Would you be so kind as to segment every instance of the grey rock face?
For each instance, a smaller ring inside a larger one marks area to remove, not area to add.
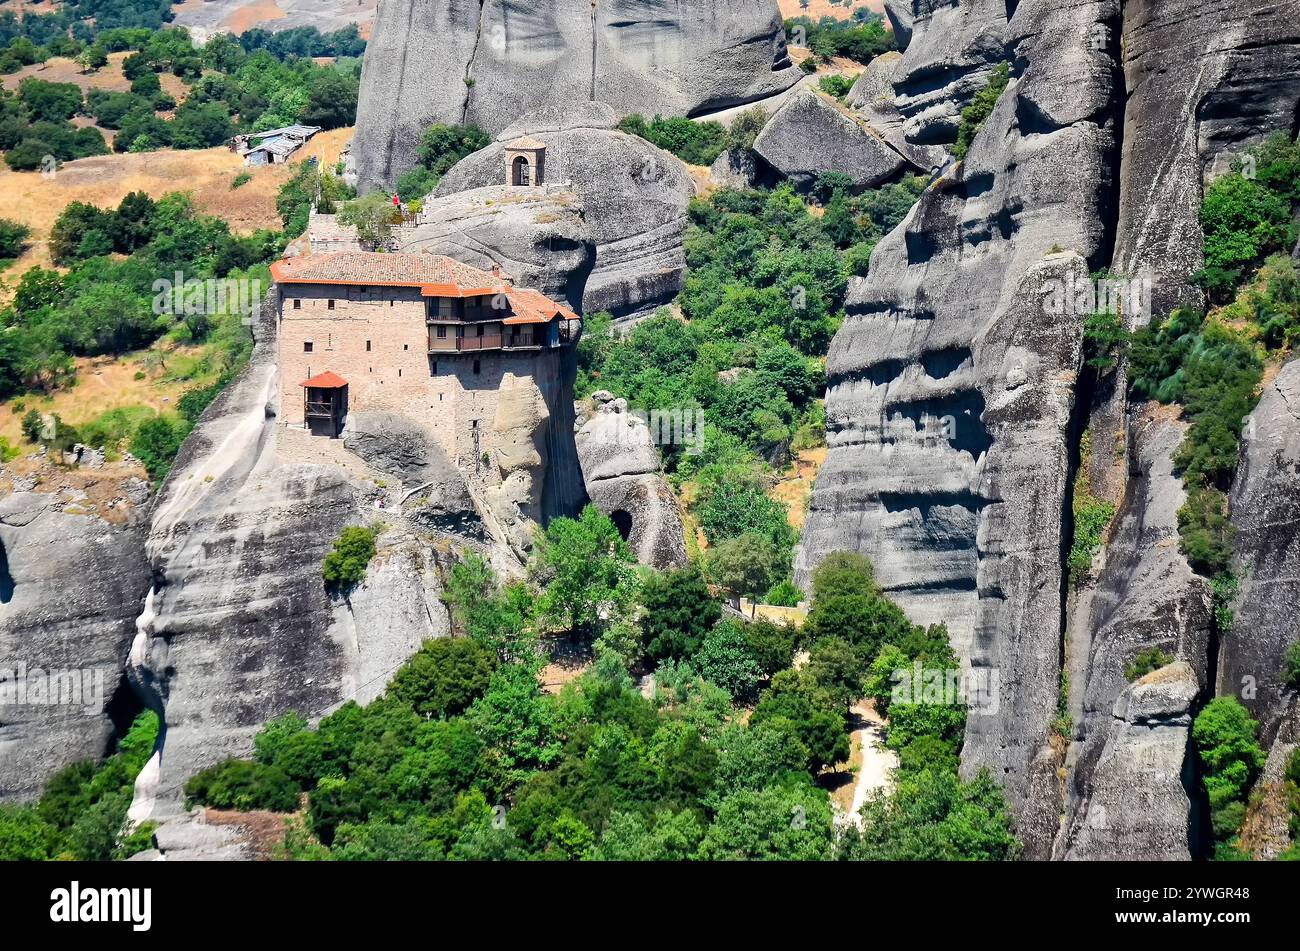
[[[885,0],[884,11],[896,40],[899,51],[905,50],[910,42],[914,15],[913,10],[914,0]]]
[[[810,186],[822,172],[838,172],[849,176],[856,186],[871,187],[881,184],[896,176],[906,164],[901,156],[851,112],[825,93],[806,88],[786,102],[766,124],[754,143],[754,151],[771,166],[798,185]]]
[[[674,496],[662,473],[659,456],[646,421],[628,412],[627,402],[603,391],[593,396],[594,410],[588,418],[579,420],[575,440],[587,493],[598,510],[614,519],[641,563],[664,569],[686,564],[685,542],[681,519]]]
[[[1107,32],[1094,34],[1111,50],[1122,53],[1127,97],[1123,121],[1123,169],[1115,252],[1116,272],[1153,280],[1154,312],[1161,315],[1180,302],[1200,303],[1200,292],[1187,284],[1187,277],[1201,267],[1202,234],[1198,220],[1202,178],[1213,167],[1226,170],[1232,156],[1275,131],[1292,132],[1300,93],[1300,2],[1289,0],[1263,6],[1240,3],[1226,7],[1201,0],[1146,0],[1125,4],[1121,40],[1119,23],[1108,23]]]
[[[1188,750],[1193,705],[1199,689],[1197,674],[1181,660],[1158,670],[1125,688],[1113,705],[1112,722],[1090,764],[1087,780],[1080,790],[1080,802],[1068,829],[1064,858],[1095,860],[1189,860],[1189,828],[1192,823],[1189,793],[1194,781]]]
[[[718,187],[741,190],[753,187],[757,182],[759,175],[752,153],[745,151],[726,150],[719,155],[710,168],[709,177],[711,183]]]
[[[384,533],[364,584],[347,597],[331,596],[324,588],[319,566],[343,526],[370,522],[384,515],[369,504],[367,489],[333,466],[278,462],[275,450],[274,306],[262,310],[252,362],[205,413],[181,453],[155,508],[147,549],[154,579],[131,651],[129,673],[165,720],[159,751],[138,780],[132,818],[165,817],[177,811],[182,784],[194,772],[229,756],[247,755],[262,723],[289,710],[318,716],[347,699],[369,700],[422,640],[450,632],[428,547],[403,534]]]
[[[962,108],[986,85],[993,66],[1007,58],[1007,5],[999,0],[912,0],[913,19],[901,69],[895,78],[896,104],[903,118],[906,139],[920,146],[955,143]],[[1065,23],[1073,18],[1061,11],[1058,22]]]
[[[672,299],[680,288],[685,264],[682,242],[686,223],[686,209],[695,189],[684,163],[642,139],[611,129],[615,119],[608,107],[570,110],[568,120],[547,112],[516,124],[501,137],[530,134],[546,144],[546,181],[576,193],[581,203],[587,236],[595,246],[595,261],[582,291],[581,307],[588,314],[605,308],[619,317],[643,313]],[[434,193],[437,199],[504,182],[504,143],[500,141],[462,160],[443,177]]]
[[[517,286],[537,288],[553,299],[581,309],[587,279],[596,259],[596,246],[587,229],[582,203],[574,191],[566,189],[512,188],[502,184],[426,200],[418,225],[404,234],[401,251],[445,254],[465,263],[485,269],[498,264]]]
[[[1110,200],[1114,138],[1104,119],[1119,95],[1110,62],[1085,43],[1088,27],[1114,14],[1111,3],[1085,4],[1068,9],[1026,0],[1005,25],[1005,6],[980,3],[939,9],[917,22],[903,70],[915,108],[924,96],[915,83],[927,64],[953,61],[953,36],[936,36],[936,29],[953,17],[956,32],[992,42],[1005,33],[1006,47],[975,44],[985,63],[1013,57],[1018,69],[962,164],[932,184],[909,215],[873,252],[870,277],[849,287],[846,318],[828,355],[828,459],[819,473],[795,566],[800,583],[829,551],[852,549],[871,556],[881,583],[918,623],[947,622],[957,652],[978,676],[999,678],[997,708],[970,711],[962,760],[967,774],[986,766],[1007,788],[1029,856],[1046,856],[1061,813],[1052,758],[1043,754],[1058,694],[1063,615],[1061,564],[1075,383],[1080,364],[1082,314],[1050,312],[1042,288],[1085,276],[1106,242],[1096,210]],[[1036,117],[1032,131],[1023,127],[1025,115]],[[1060,168],[1075,170],[1063,186]]]
[[[1071,690],[1077,733],[1072,749],[1065,838],[1057,842],[1056,855],[1071,858],[1190,858],[1190,761],[1184,763],[1190,714],[1176,703],[1152,723],[1138,722],[1133,713],[1154,695],[1147,678],[1135,686],[1128,683],[1124,670],[1143,649],[1158,648],[1178,660],[1179,679],[1188,678],[1193,695],[1208,686],[1207,651],[1212,625],[1211,601],[1205,580],[1193,572],[1179,549],[1177,512],[1187,497],[1171,461],[1188,428],[1172,409],[1148,403],[1132,420],[1131,470],[1125,496],[1117,512],[1097,582],[1079,594],[1071,614],[1068,636]]]
[[[18,690],[19,670],[25,668],[27,682],[19,704],[0,704],[0,800],[36,798],[51,775],[74,761],[100,758],[110,751],[116,709],[125,711],[119,727],[129,726],[130,710],[139,709],[122,677],[123,664],[134,633],[134,620],[150,578],[145,558],[143,518],[133,513],[126,524],[112,524],[94,515],[63,514],[53,494],[15,491],[0,500],[0,676],[6,680],[0,691]],[[80,703],[52,704],[32,691],[46,682],[40,671],[77,671]]]
[[[1235,551],[1240,588],[1231,629],[1221,646],[1218,692],[1239,696],[1259,723],[1264,744],[1272,744],[1287,709],[1296,697],[1281,681],[1286,647],[1300,639],[1300,361],[1291,361],[1264,390],[1262,397],[1247,423],[1239,468],[1230,499],[1231,520],[1236,529]]]
[[[529,5],[505,0],[398,0],[379,9],[367,50],[360,92],[355,155],[362,190],[388,185],[414,164],[420,136],[429,123],[473,123],[495,134],[522,115],[548,105],[564,108],[590,101],[609,103],[621,117],[630,114],[688,115],[760,99],[793,85],[802,75],[787,57],[780,15],[773,0],[690,0],[676,4],[658,0],[550,0]]]
[[[871,129],[892,148],[919,169],[938,169],[952,159],[944,146],[915,144],[907,139],[904,118],[896,103],[895,80],[901,73],[905,60],[900,52],[887,52],[873,59],[855,81],[847,97],[847,103]]]
[[[416,515],[418,522],[429,527],[481,541],[485,538],[485,530],[468,488],[459,470],[450,462],[441,446],[429,438],[425,430],[407,418],[392,412],[354,412],[348,413],[343,439],[345,447],[379,471],[391,474],[400,480],[404,497],[416,495],[426,500]]]

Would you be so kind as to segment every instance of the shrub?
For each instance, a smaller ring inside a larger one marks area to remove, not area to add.
[[[259,809],[281,812],[292,812],[298,807],[299,787],[278,767],[245,760],[231,759],[195,774],[187,782],[184,790],[188,806],[199,803],[216,808],[245,811]]]
[[[27,239],[31,233],[31,229],[25,225],[6,218],[0,218],[0,259],[18,257],[26,247]]]
[[[648,656],[653,660],[676,659],[690,656],[698,650],[707,633],[721,617],[721,606],[709,593],[704,577],[697,568],[687,567],[669,571],[648,580],[641,591],[641,602],[645,610],[642,628]]]
[[[1216,835],[1222,839],[1235,831],[1240,822],[1241,812],[1247,792],[1264,763],[1265,755],[1254,736],[1258,725],[1234,696],[1214,698],[1197,716],[1193,724],[1192,737],[1202,769],[1203,780],[1209,799]]]
[[[975,137],[1009,83],[1009,63],[1003,61],[994,68],[984,89],[977,93],[970,104],[962,110],[956,143],[951,148],[952,154],[960,160],[967,155]]]
[[[1296,689],[1300,689],[1300,640],[1288,646],[1286,653],[1282,674],[1284,682],[1287,686]]]
[[[130,452],[144,465],[154,483],[162,483],[169,473],[173,462],[190,429],[190,424],[182,418],[164,415],[159,415],[140,424],[131,440]]]
[[[621,131],[641,137],[659,147],[676,155],[688,164],[709,166],[728,145],[728,132],[719,122],[697,122],[681,117],[664,118],[656,115],[648,124],[640,114],[632,114],[621,121],[618,126]]]
[[[847,96],[853,85],[852,78],[836,74],[822,76],[819,80],[819,88],[824,92],[841,101]]]
[[[376,553],[375,541],[379,533],[379,526],[348,526],[343,529],[322,563],[322,576],[327,587],[337,589],[348,589],[360,583],[365,578],[367,566]]]
[[[1138,652],[1133,661],[1125,667],[1125,677],[1130,681],[1135,681],[1173,662],[1175,658],[1157,647],[1152,647]]]
[[[388,689],[388,696],[410,706],[419,714],[436,718],[457,716],[486,691],[498,663],[494,652],[470,639],[457,637],[429,640],[395,675]]]

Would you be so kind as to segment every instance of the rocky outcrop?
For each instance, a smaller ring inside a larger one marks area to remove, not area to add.
[[[414,496],[416,504],[406,513],[420,525],[478,541],[486,540],[485,528],[463,477],[437,442],[430,438],[426,430],[404,416],[387,412],[354,412],[348,414],[342,436],[345,447],[378,471],[394,476],[402,486],[399,507]]]
[[[193,772],[229,756],[248,755],[253,737],[265,721],[292,709],[313,717],[352,697],[363,702],[377,695],[396,668],[424,639],[449,633],[448,619],[437,597],[440,585],[429,547],[398,527],[382,533],[365,582],[349,594],[329,594],[321,579],[320,564],[342,527],[383,518],[372,502],[379,490],[335,466],[281,461],[276,452],[275,316],[269,303],[254,327],[257,342],[251,363],[207,410],[179,456],[154,511],[147,549],[154,582],[136,626],[128,672],[165,721],[156,754],[138,779],[132,819],[165,817],[178,811],[181,786]]]
[[[880,242],[872,256],[870,277],[850,287],[845,318],[828,356],[828,459],[818,475],[796,563],[797,579],[805,584],[813,567],[831,550],[858,550],[873,558],[879,582],[919,622],[947,622],[956,650],[977,677],[1000,684],[996,702],[971,709],[962,753],[967,774],[987,766],[1007,788],[1028,856],[1046,856],[1060,820],[1059,791],[1046,741],[1058,698],[1064,619],[1062,561],[1075,415],[1083,314],[1053,312],[1042,289],[1082,278],[1109,250],[1098,210],[1111,201],[1115,142],[1111,119],[1120,97],[1112,60],[1085,43],[1090,27],[1114,18],[1112,2],[1070,6],[1022,0],[1007,24],[1005,5],[976,2],[918,14],[897,85],[908,139],[925,144],[952,132],[955,109],[995,61],[1013,61],[1012,79],[963,162],[930,186],[903,224]]]
[[[913,0],[884,0],[884,11],[896,40],[899,51],[906,49],[911,39],[914,15],[913,10]]]
[[[1293,132],[1300,93],[1300,1],[1284,0],[1264,5],[1233,3],[1227,7],[1204,0],[1144,0],[1124,4],[1122,28],[1117,21],[1091,34],[1096,45],[1122,58],[1127,97],[1123,121],[1123,158],[1114,261],[1117,273],[1153,281],[1154,312],[1161,315],[1180,302],[1200,303],[1200,291],[1188,284],[1188,277],[1201,267],[1202,234],[1198,218],[1203,176],[1214,167],[1225,171],[1233,157],[1274,131]]]
[[[1194,823],[1189,792],[1194,787],[1189,742],[1193,704],[1199,690],[1198,677],[1189,665],[1181,661],[1166,666],[1125,687],[1110,711],[1113,722],[1106,729],[1079,792],[1079,802],[1066,833],[1064,859],[1115,860],[1190,860],[1190,830]]]
[[[905,45],[904,59],[894,80],[897,107],[902,116],[906,140],[920,146],[955,143],[961,111],[987,83],[994,65],[1009,58],[1007,20],[1010,10],[1019,14],[1019,7],[996,0],[912,0],[912,24]],[[1039,40],[1044,46],[1064,38],[1055,30],[1078,15],[1061,12],[1047,28],[1051,36]],[[1108,12],[1113,14],[1116,4],[1107,4]],[[893,16],[901,15],[897,5]]]
[[[908,163],[865,123],[827,94],[813,89],[805,89],[789,100],[772,116],[754,142],[753,151],[776,170],[798,186],[810,187],[821,173],[836,172],[847,175],[857,187],[875,187],[895,177]]]
[[[1187,497],[1180,477],[1174,473],[1172,458],[1188,430],[1173,408],[1149,404],[1136,411],[1132,421],[1131,460],[1126,494],[1114,518],[1098,580],[1075,595],[1067,634],[1072,708],[1076,733],[1069,757],[1066,823],[1056,847],[1057,857],[1093,859],[1149,858],[1185,859],[1194,854],[1191,768],[1188,743],[1192,699],[1208,690],[1207,658],[1214,624],[1207,581],[1193,572],[1179,549],[1177,512]],[[1163,673],[1130,685],[1124,670],[1141,651],[1156,648],[1178,661]]]
[[[586,314],[606,309],[618,316],[638,315],[670,300],[680,288],[685,264],[682,242],[686,223],[686,209],[695,189],[684,163],[642,139],[615,130],[616,115],[609,106],[589,103],[581,108],[551,109],[528,116],[502,133],[494,144],[462,160],[443,177],[434,193],[437,199],[504,182],[504,144],[520,136],[530,136],[546,143],[546,182],[577,194],[588,238],[595,246],[595,260],[582,290],[581,305]]]
[[[659,455],[646,420],[629,412],[626,401],[602,390],[592,396],[592,411],[584,418],[579,418],[575,441],[587,492],[595,508],[613,519],[641,563],[662,569],[683,566],[687,561],[682,521],[674,496],[661,470]]]
[[[1221,647],[1218,693],[1237,695],[1260,723],[1261,737],[1266,746],[1273,742],[1288,708],[1296,702],[1296,691],[1286,687],[1281,678],[1287,646],[1300,640],[1300,361],[1291,361],[1265,386],[1262,398],[1246,424],[1239,468],[1230,499],[1231,520],[1235,528],[1235,573],[1241,582],[1232,622]]]
[[[366,53],[360,91],[355,156],[362,190],[393,184],[397,176],[414,165],[421,133],[430,123],[473,123],[495,134],[523,115],[548,105],[566,109],[585,102],[607,102],[620,117],[636,112],[646,115],[689,115],[761,99],[795,84],[801,74],[788,58],[780,16],[773,0],[693,0],[673,4],[640,0],[550,0],[524,5],[503,0],[397,0],[379,9]]]
[[[847,104],[869,128],[893,149],[919,169],[938,169],[952,159],[945,146],[916,144],[908,140],[904,126],[904,118],[896,103],[895,80],[900,74],[905,62],[904,56],[897,52],[886,52],[874,58],[855,81],[846,99]]]
[[[68,514],[54,492],[16,491],[0,497],[0,800],[35,798],[51,775],[77,760],[97,760],[112,751],[113,736],[126,728],[139,705],[121,674],[134,631],[134,620],[150,578],[144,552],[145,522],[139,508],[113,522],[92,514]],[[53,671],[68,672],[61,685],[47,680]],[[51,696],[50,686],[63,697]]]
[[[742,190],[756,186],[760,176],[753,153],[749,150],[728,150],[723,151],[709,168],[709,182],[716,187]]]
[[[513,188],[502,184],[426,199],[417,226],[404,232],[400,250],[448,255],[459,261],[485,269],[497,264],[517,286],[536,288],[549,297],[575,308],[582,308],[587,279],[596,259],[596,245],[587,228],[581,200],[574,191],[563,188]]]

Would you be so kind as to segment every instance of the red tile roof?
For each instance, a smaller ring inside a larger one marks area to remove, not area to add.
[[[371,285],[418,287],[432,286],[437,290],[428,296],[475,296],[499,292],[504,286],[503,278],[442,255],[353,251],[344,251],[282,259],[271,266],[272,277],[279,283]]]
[[[441,255],[346,251],[282,259],[271,265],[272,276],[278,283],[368,285],[419,287],[424,297],[472,297],[505,294],[512,313],[502,321],[506,324],[546,323],[555,318],[579,319],[575,312],[556,303],[536,289],[512,287],[505,278]]]
[[[333,389],[342,388],[347,386],[347,382],[337,375],[330,371],[326,371],[302,382],[300,386],[304,387]]]
[[[576,313],[552,301],[539,291],[529,288],[507,288],[506,293],[512,313],[503,319],[503,323],[509,325],[537,323],[546,323],[558,316],[568,319],[578,319]]]

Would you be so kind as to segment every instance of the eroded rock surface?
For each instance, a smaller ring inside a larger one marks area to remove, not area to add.
[[[1006,6],[984,2],[938,7],[917,18],[896,85],[908,139],[925,145],[953,134],[956,110],[998,60],[1013,61],[1012,79],[962,164],[933,183],[901,226],[881,241],[872,256],[870,277],[850,287],[846,315],[828,356],[828,458],[818,477],[795,567],[801,583],[825,554],[845,548],[870,555],[881,583],[917,622],[948,622],[955,648],[977,677],[1001,684],[997,703],[969,715],[962,761],[967,775],[985,766],[1006,786],[1028,856],[1046,856],[1060,818],[1054,758],[1045,752],[1058,694],[1063,626],[1062,546],[1083,314],[1049,312],[1041,292],[1045,283],[1082,279],[1107,252],[1105,226],[1096,213],[1112,199],[1115,140],[1110,122],[1119,94],[1113,60],[1087,45],[1088,28],[1115,15],[1111,2],[1061,7],[1025,0],[1006,23]],[[1059,169],[1074,170],[1064,184]]]
[[[47,779],[64,766],[81,759],[97,760],[110,752],[115,729],[125,729],[138,706],[122,676],[123,664],[134,633],[134,621],[150,579],[144,550],[145,518],[138,508],[119,524],[88,514],[66,514],[55,495],[42,491],[17,491],[0,496],[0,679],[0,692],[24,703],[0,705],[0,800],[38,797]],[[77,676],[76,692],[64,693],[68,702],[50,703],[45,673],[55,669]]]
[[[1273,742],[1285,713],[1297,694],[1281,681],[1287,646],[1300,640],[1300,361],[1291,361],[1265,386],[1260,402],[1247,421],[1239,468],[1231,495],[1230,514],[1235,529],[1236,574],[1241,583],[1231,627],[1221,646],[1218,692],[1237,695],[1260,723],[1261,736],[1266,747]]]
[[[1189,831],[1194,823],[1189,792],[1195,783],[1188,753],[1193,704],[1199,690],[1197,674],[1181,660],[1153,672],[1123,689],[1110,714],[1113,720],[1096,749],[1067,832],[1064,858],[1095,860],[1189,860]]]
[[[1187,495],[1171,461],[1188,428],[1174,409],[1149,403],[1134,414],[1129,479],[1125,496],[1115,516],[1097,583],[1084,588],[1074,600],[1068,633],[1071,697],[1077,733],[1072,747],[1064,838],[1057,843],[1056,855],[1069,858],[1100,859],[1148,858],[1187,859],[1193,855],[1192,790],[1188,735],[1192,699],[1208,688],[1207,658],[1213,623],[1208,583],[1193,572],[1179,549],[1177,514]],[[1125,670],[1141,651],[1157,648],[1178,662],[1161,678],[1130,685]]]
[[[802,74],[788,59],[780,15],[774,0],[690,0],[672,3],[656,0],[546,0],[531,5],[504,0],[396,0],[380,8],[367,49],[359,99],[355,156],[362,190],[388,185],[415,163],[420,136],[430,123],[472,123],[496,134],[522,115],[549,105],[564,108],[587,102],[608,103],[620,117],[636,112],[646,115],[689,115],[765,98],[796,83]]]
[[[682,242],[686,224],[686,209],[695,189],[684,163],[642,139],[614,130],[617,118],[611,107],[596,103],[573,108],[544,110],[520,120],[500,135],[494,144],[462,160],[443,177],[434,193],[437,199],[505,182],[504,144],[520,136],[530,136],[546,144],[545,183],[575,193],[581,203],[587,237],[595,246],[595,260],[581,293],[581,305],[585,314],[607,309],[617,316],[642,314],[672,299],[680,288],[685,264]]]
[[[400,251],[444,254],[460,261],[486,270],[497,264],[517,286],[536,288],[554,300],[581,309],[587,280],[596,258],[596,244],[587,229],[582,202],[574,191],[562,188],[514,188],[499,184],[426,200],[417,226],[404,233]]]
[[[589,417],[579,419],[575,440],[587,493],[597,509],[612,518],[631,546],[640,562],[662,569],[681,566],[687,562],[682,522],[673,493],[662,473],[659,456],[646,420],[629,413],[626,401],[600,390],[592,398],[593,407]]]
[[[772,116],[754,142],[754,151],[766,162],[797,185],[808,187],[824,172],[837,172],[848,176],[858,187],[874,187],[895,177],[907,164],[901,155],[848,109],[823,92],[806,88],[790,99]]]

